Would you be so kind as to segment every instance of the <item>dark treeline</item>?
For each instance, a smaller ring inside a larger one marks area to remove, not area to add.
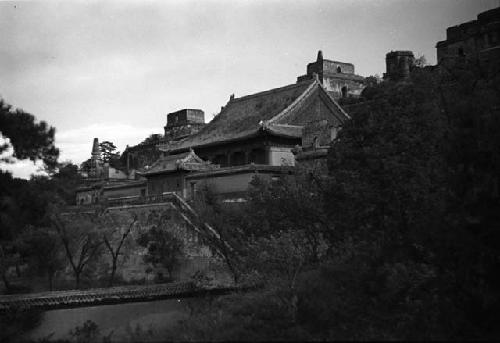
[[[0,270],[4,288],[6,293],[30,291],[25,286],[12,284],[9,280],[9,269],[15,267],[17,276],[21,276],[21,266],[29,261],[30,268],[37,274],[48,274],[52,285],[52,277],[55,272],[54,268],[61,269],[62,265],[54,255],[57,241],[52,233],[46,229],[52,225],[48,214],[51,207],[70,205],[74,204],[74,192],[80,180],[77,166],[70,163],[58,163],[59,150],[55,147],[54,142],[55,129],[44,122],[37,122],[34,116],[19,109],[15,109],[0,99],[0,128],[2,136],[8,139],[13,149],[12,158],[5,154],[1,161],[8,163],[14,163],[16,158],[42,162],[42,167],[46,175],[32,176],[30,180],[14,178],[10,172],[0,170]],[[0,149],[0,152],[6,152],[9,146],[6,142]]]
[[[209,340],[286,340],[475,339],[493,339],[500,334],[499,273],[499,202],[498,185],[500,154],[500,90],[499,75],[487,78],[469,66],[452,70],[441,68],[416,68],[408,81],[396,83],[386,82],[367,88],[363,94],[363,101],[353,107],[352,117],[332,144],[328,157],[329,177],[309,174],[268,183],[254,180],[246,205],[236,208],[224,207],[208,189],[196,206],[202,218],[221,233],[221,240],[212,243],[228,263],[236,281],[258,283],[263,287],[258,291],[209,300],[202,306],[193,309],[191,317],[172,331],[170,339]]]

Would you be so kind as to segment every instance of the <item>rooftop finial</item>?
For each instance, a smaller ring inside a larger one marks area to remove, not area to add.
[[[321,50],[319,50],[317,56],[317,61],[322,61],[323,59],[323,55]]]

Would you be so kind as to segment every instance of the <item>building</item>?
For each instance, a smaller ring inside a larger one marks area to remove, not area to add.
[[[187,189],[186,176],[193,171],[206,171],[216,169],[220,166],[214,165],[210,162],[204,161],[195,154],[193,150],[175,155],[165,155],[161,157],[149,168],[145,171],[139,174],[147,178],[147,195],[161,195],[166,192],[175,193],[185,198],[187,197]]]
[[[167,123],[164,129],[164,143],[167,143],[171,141],[177,141],[188,136],[192,135],[196,133],[205,125],[204,112],[199,109],[184,109],[171,113],[167,114]]]
[[[483,72],[492,73],[497,72],[500,67],[500,7],[480,13],[475,20],[447,28],[446,33],[446,40],[438,42],[436,46],[437,50],[437,60],[439,65],[449,68],[455,67],[466,61],[478,66]]]
[[[320,51],[316,62],[309,63],[306,75],[299,77],[296,83],[246,96],[238,97],[231,95],[227,103],[209,124],[205,124],[203,110],[185,109],[168,114],[165,135],[147,144],[150,157],[158,156],[155,162],[150,161],[142,170],[134,159],[134,152],[140,159],[141,151],[138,147],[127,148],[127,171],[137,168],[136,177],[146,178],[146,196],[155,196],[170,192],[174,192],[187,199],[191,199],[204,184],[212,187],[219,195],[227,197],[238,197],[247,190],[249,182],[257,175],[269,179],[293,173],[295,162],[294,149],[304,144],[309,147],[327,147],[349,117],[335,99],[341,97],[354,97],[359,95],[364,86],[364,78],[354,74],[353,64],[324,60]],[[143,187],[131,183],[130,193],[123,196],[143,196]],[[94,198],[110,198],[108,185],[102,185],[100,190]],[[87,199],[92,190],[85,190]],[[127,189],[124,181],[120,189]]]
[[[386,54],[386,73],[384,73],[384,79],[391,81],[400,81],[409,78],[411,70],[414,67],[415,61],[414,55],[412,51],[392,51]]]
[[[89,179],[90,178],[101,178],[103,173],[103,171],[101,159],[101,152],[100,150],[98,138],[94,138],[93,143],[91,154],[90,165],[90,170],[88,174]]]
[[[105,202],[119,198],[136,197],[145,197],[146,195],[147,184],[145,179],[141,180],[128,180],[111,182],[102,180],[102,181],[80,186],[76,191],[76,201],[77,205],[90,205]]]
[[[325,59],[323,57],[322,51],[319,51],[317,55],[317,61],[307,64],[307,74],[297,78],[297,82],[314,79],[316,75],[327,92],[335,99],[351,97],[359,97],[365,86],[365,78],[355,74],[355,68],[353,64]]]
[[[343,124],[349,117],[336,101],[334,97],[336,88],[341,93],[340,82],[359,82],[357,90],[361,89],[363,78],[354,75],[354,67],[350,64],[323,60],[321,51],[316,62],[308,65],[309,76],[299,77],[296,83],[238,98],[232,95],[227,103],[211,122],[200,128],[198,132],[182,139],[159,145],[165,159],[170,155],[174,158],[192,149],[200,159],[221,167],[182,174],[178,169],[176,173],[179,187],[183,187],[183,196],[191,198],[202,185],[210,184],[218,194],[237,196],[246,190],[250,181],[256,174],[269,178],[279,175],[292,173],[295,160],[294,149],[302,144],[326,147],[336,136]],[[174,187],[165,183],[160,187],[158,178],[148,172],[144,174],[151,186],[148,191],[163,189],[174,190]],[[329,70],[333,67],[332,63],[336,63],[334,68],[341,67],[340,71],[335,70],[335,74],[344,74],[348,76],[339,76],[334,86]],[[303,140],[304,129],[308,132],[307,139]],[[322,76],[314,72],[323,70]],[[317,66],[327,66],[324,70]],[[324,84],[329,84],[330,91]],[[182,191],[177,187],[176,192]],[[354,92],[354,85],[350,90]]]
[[[164,128],[164,135],[158,134],[153,134],[137,145],[126,148],[121,157],[124,165],[126,165],[126,170],[129,175],[133,174],[137,171],[141,171],[144,167],[150,167],[161,156],[161,152],[158,148],[159,145],[167,145],[171,142],[175,142],[199,131],[205,125],[204,112],[199,109],[184,109],[167,114],[167,122]]]

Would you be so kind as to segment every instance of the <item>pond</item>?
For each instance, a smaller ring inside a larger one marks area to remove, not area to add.
[[[189,316],[189,304],[198,299],[194,298],[184,298],[182,299],[174,299],[98,306],[51,310],[44,312],[40,325],[24,335],[23,340],[40,340],[46,338],[51,340],[66,339],[74,339],[69,332],[77,327],[82,327],[85,322],[89,320],[97,324],[99,337],[96,341],[102,341],[102,337],[109,336],[112,342],[136,341],[137,340],[154,342],[155,341],[164,341],[166,331],[170,329],[180,320]]]

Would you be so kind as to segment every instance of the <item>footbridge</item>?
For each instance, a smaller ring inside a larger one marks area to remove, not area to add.
[[[237,287],[220,286],[210,287],[205,287],[197,286],[192,282],[181,282],[175,283],[148,285],[125,286],[106,288],[99,288],[87,290],[76,290],[58,291],[13,295],[4,295],[0,296],[0,313],[15,310],[24,309],[22,310],[33,309],[50,310],[54,309],[115,304],[133,302],[153,301],[174,298],[183,298],[207,295],[207,294],[220,295],[228,293],[237,289]]]

